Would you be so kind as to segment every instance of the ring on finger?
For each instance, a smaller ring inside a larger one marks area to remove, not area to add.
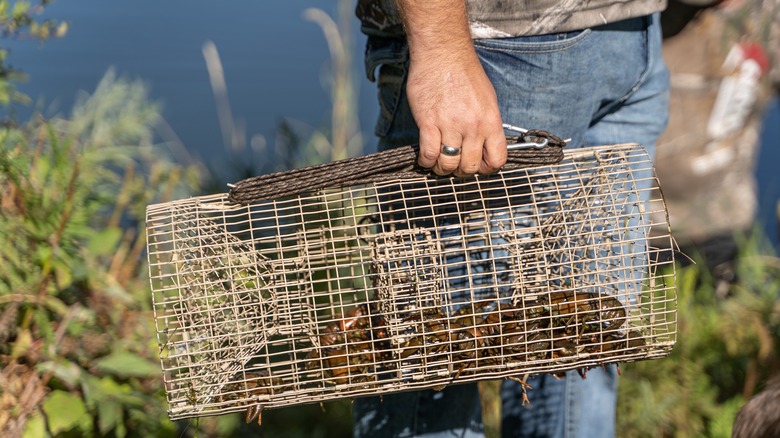
[[[441,154],[448,156],[456,156],[460,155],[461,151],[461,148],[459,147],[450,146],[442,144],[441,148],[440,150]]]

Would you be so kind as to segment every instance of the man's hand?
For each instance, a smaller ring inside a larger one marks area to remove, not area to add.
[[[506,162],[506,143],[495,92],[476,55],[469,32],[464,0],[398,0],[404,21],[410,48],[410,69],[407,86],[407,94],[411,110],[420,131],[420,150],[419,165],[433,169],[436,174],[445,175],[452,173],[459,176],[494,172]],[[461,148],[461,154],[454,156],[441,154],[441,145]]]

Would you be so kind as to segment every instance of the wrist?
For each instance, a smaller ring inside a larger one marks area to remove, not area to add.
[[[402,16],[409,46],[410,56],[413,60],[428,61],[431,57],[444,58],[459,58],[475,56],[467,18],[465,0],[396,0]]]

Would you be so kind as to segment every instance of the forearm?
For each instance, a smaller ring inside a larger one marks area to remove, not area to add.
[[[396,0],[403,19],[412,60],[419,59],[424,61],[432,57],[443,58],[436,61],[447,62],[456,61],[463,56],[472,56],[474,52],[469,30],[466,7],[464,0]]]
[[[406,89],[410,108],[420,131],[420,165],[433,168],[434,172],[443,175],[453,173],[459,176],[471,175],[477,172],[490,173],[504,164],[506,157],[506,144],[495,92],[479,60],[470,35],[465,0],[396,0],[402,15],[409,45],[410,63]],[[441,154],[442,144],[455,149],[456,153]]]

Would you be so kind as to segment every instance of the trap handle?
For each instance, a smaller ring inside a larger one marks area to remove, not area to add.
[[[389,150],[338,161],[248,178],[231,185],[228,199],[233,203],[246,204],[281,197],[297,195],[309,191],[330,187],[364,184],[368,183],[423,176],[438,177],[430,170],[417,165],[419,145],[409,145]],[[563,159],[563,148],[566,143],[554,135],[542,130],[532,130],[524,134],[548,139],[546,146],[539,148],[509,149],[507,161],[501,170],[511,170],[530,167],[556,164]],[[508,143],[517,143],[519,137],[507,137]]]

